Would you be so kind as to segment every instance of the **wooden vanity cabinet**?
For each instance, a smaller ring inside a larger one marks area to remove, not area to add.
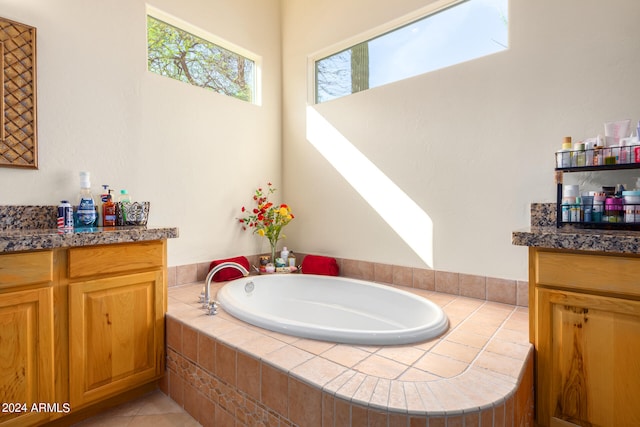
[[[620,427],[640,425],[640,256],[635,255],[544,249],[531,247],[530,252],[530,338],[536,349],[536,413],[538,426],[610,426]]]
[[[164,371],[164,360],[165,264],[165,248],[162,241],[127,244],[69,248],[69,381],[70,403],[73,408],[81,407],[161,377]]]
[[[65,417],[78,420],[79,412],[89,414],[111,401],[146,388],[164,374],[164,314],[166,310],[166,240],[54,249],[50,251],[19,252],[0,254],[0,406],[0,427],[11,426],[27,427],[55,421],[59,425],[69,425]],[[33,404],[46,406],[34,411]]]
[[[44,422],[49,418],[49,413],[32,410],[33,406],[45,402],[53,402],[54,392],[54,347],[53,343],[54,319],[52,286],[53,282],[53,251],[43,251],[30,253],[16,253],[0,255],[0,426],[20,426],[33,425]]]

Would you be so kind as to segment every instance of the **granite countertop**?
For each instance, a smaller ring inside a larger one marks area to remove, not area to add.
[[[60,248],[65,247],[84,246],[144,241],[159,240],[178,237],[178,229],[173,227],[159,227],[151,228],[139,226],[110,227],[106,228],[99,227],[71,232],[60,232],[56,227],[57,207],[45,205],[24,206],[18,205],[1,205],[0,210],[0,253],[7,252]]]
[[[557,228],[553,226],[533,226],[527,229],[512,232],[512,241],[513,245],[540,247],[558,249],[620,253],[640,253],[640,231],[588,229],[579,229]]]
[[[60,248],[65,247],[85,246],[143,241],[159,240],[178,237],[178,229],[170,227],[164,228],[135,227],[96,228],[66,233],[62,233],[55,229],[25,229],[0,231],[0,253],[7,252]]]
[[[617,253],[640,253],[640,231],[599,229],[595,228],[580,228],[569,226],[558,228],[555,225],[556,212],[554,203],[531,203],[531,226],[525,229],[512,232],[512,244],[522,246],[529,246],[546,248]]]

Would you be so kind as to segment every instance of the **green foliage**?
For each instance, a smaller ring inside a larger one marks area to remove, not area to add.
[[[213,43],[152,17],[148,15],[147,20],[148,46],[148,69],[155,73],[197,86],[213,90],[217,92],[243,100],[251,102],[253,97],[254,67],[254,62],[240,55],[218,46]]]

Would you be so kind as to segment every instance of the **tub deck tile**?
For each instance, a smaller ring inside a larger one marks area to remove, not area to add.
[[[246,324],[220,309],[217,316],[206,316],[197,301],[203,283],[169,288],[168,324],[184,325],[234,351],[238,351],[263,363],[261,378],[262,396],[276,390],[264,382],[269,379],[269,369],[279,371],[281,381],[289,375],[290,381],[300,381],[299,389],[309,393],[307,386],[315,387],[322,396],[322,406],[330,405],[333,419],[367,417],[381,417],[385,410],[393,414],[389,421],[421,425],[422,417],[428,414],[430,427],[443,419],[455,424],[459,419],[470,425],[496,418],[508,423],[515,415],[515,395],[526,367],[532,356],[532,348],[528,340],[528,310],[521,307],[411,288],[395,287],[424,296],[441,305],[451,321],[450,329],[440,337],[425,342],[399,346],[351,346],[289,336]],[[273,401],[268,407],[286,410],[286,402]],[[211,290],[214,295],[225,283],[214,283]],[[296,417],[307,416],[296,408]],[[318,415],[315,410],[310,416],[315,419]],[[203,354],[197,358],[207,361]]]

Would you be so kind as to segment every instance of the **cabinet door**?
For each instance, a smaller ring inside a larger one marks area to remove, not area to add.
[[[53,393],[54,386],[53,341],[53,296],[51,287],[0,294],[0,405],[0,426],[21,426],[33,425],[48,419],[55,403]],[[51,404],[48,409],[40,411],[40,404]],[[62,402],[57,402],[62,407]]]
[[[622,299],[536,288],[536,296],[538,303],[537,319],[539,326],[536,337],[538,344],[538,416],[541,425],[558,426],[603,426],[622,427],[640,426],[640,301]]]
[[[162,375],[164,367],[163,282],[163,271],[153,271],[71,284],[69,288],[70,312],[69,332],[70,336],[70,404],[75,408],[148,382]]]

